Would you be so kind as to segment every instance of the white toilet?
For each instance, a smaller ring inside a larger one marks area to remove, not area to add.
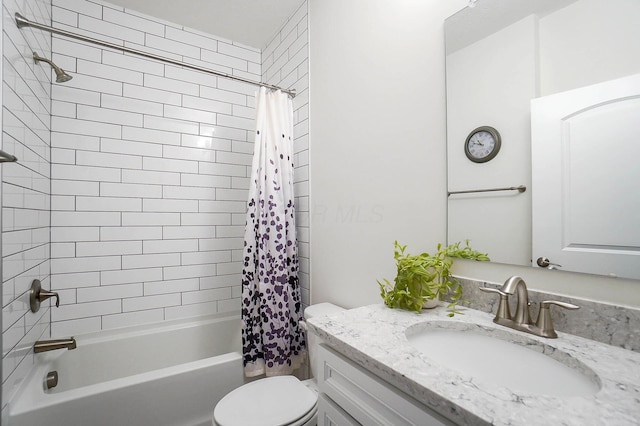
[[[277,376],[260,379],[246,384],[234,390],[221,399],[214,409],[213,426],[312,426],[317,424],[317,401],[318,397],[315,379],[316,375],[315,366],[315,352],[319,343],[317,337],[311,333],[307,333],[307,346],[313,379],[302,382],[294,376]],[[344,309],[330,303],[322,303],[310,306],[303,311],[305,319],[327,315]]]

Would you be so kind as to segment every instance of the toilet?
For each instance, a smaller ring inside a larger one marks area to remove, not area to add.
[[[307,344],[310,364],[313,378],[309,380],[301,381],[294,376],[277,376],[260,379],[246,384],[234,390],[221,399],[214,409],[213,426],[312,426],[317,424],[317,404],[318,394],[316,386],[315,355],[316,349],[320,342],[315,335],[307,332]],[[344,309],[330,303],[321,303],[307,307],[304,312],[305,319],[327,315],[340,311]]]

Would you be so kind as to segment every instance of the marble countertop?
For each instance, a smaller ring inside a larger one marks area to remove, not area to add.
[[[548,339],[498,326],[492,322],[493,315],[471,309],[459,308],[464,314],[450,318],[444,306],[418,313],[386,308],[382,303],[344,311],[324,317],[313,318],[308,321],[310,329],[335,350],[427,406],[458,424],[519,425],[640,425],[640,353],[634,352],[560,332],[558,339]],[[440,324],[445,321],[456,322],[455,327],[480,327],[485,331],[495,331],[502,336],[506,335],[538,347],[540,352],[565,354],[568,361],[575,360],[573,367],[595,373],[600,389],[595,395],[586,397],[564,397],[526,394],[471,377],[438,364],[409,344],[405,331]]]

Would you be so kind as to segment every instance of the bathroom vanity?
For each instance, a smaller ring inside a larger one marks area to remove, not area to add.
[[[310,329],[325,342],[318,358],[318,385],[320,391],[318,425],[392,424],[397,425],[525,425],[544,424],[587,425],[594,424],[637,425],[640,418],[640,353],[631,351],[560,332],[558,339],[548,339],[502,327],[491,322],[494,315],[471,309],[463,309],[464,314],[450,318],[444,306],[419,313],[390,309],[379,303],[308,321]],[[529,360],[529,354],[542,359]],[[470,344],[472,349],[464,349],[464,344]],[[547,369],[558,367],[559,373]]]

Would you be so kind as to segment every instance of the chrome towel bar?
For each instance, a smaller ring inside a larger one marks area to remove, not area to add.
[[[485,192],[506,191],[517,191],[520,193],[526,192],[526,186],[521,185],[516,187],[504,187],[500,188],[482,189],[471,190],[457,191],[452,191],[448,192],[448,196],[456,194],[477,193]]]

